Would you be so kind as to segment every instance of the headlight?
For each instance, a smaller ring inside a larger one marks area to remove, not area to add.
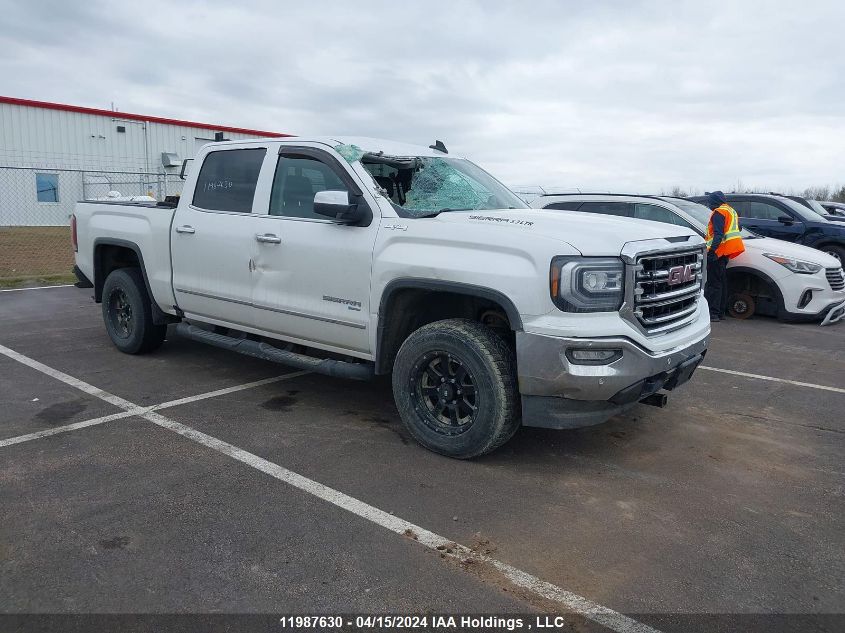
[[[552,259],[550,275],[550,289],[552,300],[559,309],[568,312],[592,312],[615,311],[620,308],[624,297],[624,266],[621,260],[616,258],[597,258],[563,256]]]
[[[782,265],[792,272],[800,274],[814,274],[822,269],[821,265],[814,263],[769,253],[763,253],[766,257]]]

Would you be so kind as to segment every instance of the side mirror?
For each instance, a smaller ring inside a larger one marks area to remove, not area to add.
[[[794,221],[792,217],[787,215],[782,215],[777,218],[779,222],[785,225],[791,225],[795,222]]]
[[[356,202],[351,202],[348,191],[330,190],[324,190],[316,193],[314,197],[313,209],[315,214],[317,214],[328,217],[340,224],[355,224],[363,219],[364,213],[360,205]]]

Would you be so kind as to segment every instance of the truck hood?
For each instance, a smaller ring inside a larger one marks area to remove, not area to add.
[[[626,243],[661,238],[684,236],[695,236],[698,243],[701,237],[689,228],[650,221],[571,211],[556,211],[529,209],[505,209],[507,210],[457,211],[441,213],[436,220],[452,225],[464,225],[468,231],[477,226],[497,226],[503,231],[510,231],[520,235],[534,235],[557,239],[568,244],[585,255],[596,256],[617,256]]]
[[[840,262],[835,258],[817,249],[773,238],[759,237],[761,238],[747,239],[743,240],[746,250],[749,250],[783,256],[818,264],[828,268],[837,268],[841,266]]]

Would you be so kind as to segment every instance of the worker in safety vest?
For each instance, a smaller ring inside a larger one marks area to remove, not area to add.
[[[724,320],[727,307],[728,291],[726,269],[729,260],[741,254],[745,249],[740,233],[740,228],[737,213],[728,203],[722,191],[707,192],[707,202],[712,211],[708,226],[706,239],[708,248],[707,259],[707,277],[705,289],[705,297],[709,305],[711,321],[719,321]]]

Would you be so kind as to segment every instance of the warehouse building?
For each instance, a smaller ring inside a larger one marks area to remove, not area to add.
[[[75,201],[106,196],[109,191],[117,191],[124,195],[151,195],[159,199],[181,192],[180,169],[184,160],[193,157],[201,146],[211,141],[227,139],[234,140],[285,135],[273,132],[171,119],[153,116],[0,96],[0,226],[67,226]]]

